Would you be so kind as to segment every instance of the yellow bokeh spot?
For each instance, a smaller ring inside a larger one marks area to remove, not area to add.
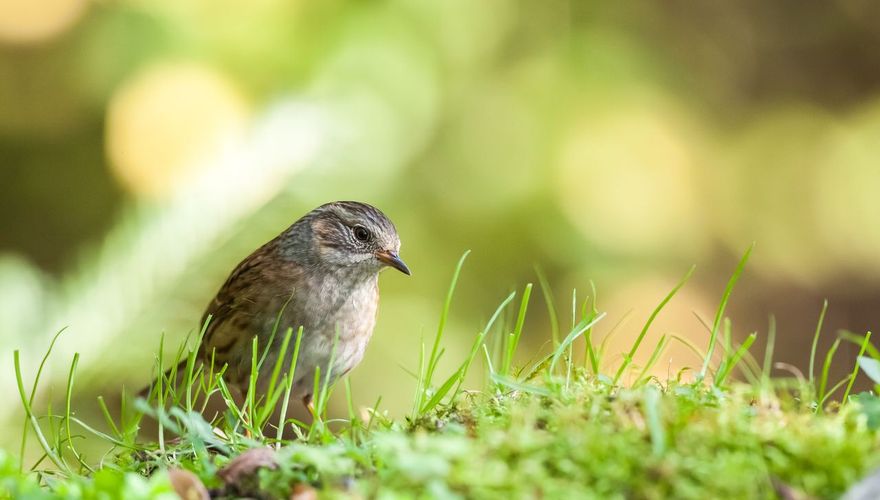
[[[45,41],[61,34],[75,24],[82,16],[87,5],[85,0],[0,0],[0,41],[20,44],[35,43]]]
[[[244,99],[231,82],[211,68],[193,64],[165,64],[148,69],[123,86],[112,98],[108,110],[106,146],[113,172],[124,186],[135,195],[151,198],[159,198],[169,195],[204,168],[206,158],[243,135],[247,120],[248,108]]]
[[[821,167],[816,169],[813,195],[817,202],[816,218],[823,248],[830,250],[827,254],[836,261],[836,269],[863,276],[869,273],[874,276],[880,275],[880,221],[877,216],[878,210],[878,190],[880,186],[880,171],[877,167],[876,146],[880,137],[880,99],[864,108],[843,126],[836,128],[830,136],[827,154]]]
[[[838,126],[835,119],[820,109],[799,105],[787,105],[765,111],[720,151],[707,175],[707,192],[712,202],[712,227],[733,256],[739,255],[750,242],[754,241],[758,247],[749,268],[770,278],[793,281],[805,286],[813,286],[835,272],[833,258],[817,237],[817,199],[812,190],[812,183],[816,172],[822,169],[828,155],[829,138]]]
[[[575,126],[562,150],[559,181],[562,205],[571,222],[591,241],[614,252],[636,254],[672,253],[690,256],[701,246],[696,240],[702,229],[695,194],[691,155],[673,122],[657,111],[642,109],[616,109],[600,116],[588,116]]]

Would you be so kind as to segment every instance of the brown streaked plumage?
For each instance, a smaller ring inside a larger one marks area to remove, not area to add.
[[[360,362],[374,327],[379,297],[378,274],[385,267],[393,267],[409,275],[409,269],[398,256],[400,240],[393,224],[381,211],[365,203],[345,201],[325,204],[308,213],[279,235],[256,250],[235,268],[207,307],[202,324],[210,318],[199,351],[200,361],[208,362],[213,354],[215,366],[227,364],[226,382],[242,394],[246,393],[251,367],[252,338],[257,336],[260,352],[266,347],[280,313],[280,323],[259,375],[264,387],[276,361],[286,329],[304,328],[291,395],[310,405],[312,395],[315,370],[319,366],[322,380],[329,369],[331,382],[347,373]],[[336,339],[332,366],[328,366]],[[289,371],[289,358],[281,373]]]

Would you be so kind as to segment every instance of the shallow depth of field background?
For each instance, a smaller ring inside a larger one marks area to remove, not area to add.
[[[77,414],[89,419],[97,393],[111,400],[123,386],[136,390],[147,382],[162,333],[173,347],[195,328],[203,309],[235,263],[311,208],[328,200],[353,199],[375,203],[396,222],[413,276],[383,273],[379,323],[364,362],[351,376],[356,404],[367,405],[383,395],[383,408],[400,417],[409,407],[421,339],[432,340],[452,268],[464,250],[472,249],[453,304],[443,368],[458,362],[497,303],[535,278],[536,263],[551,282],[563,329],[569,325],[572,288],[584,300],[594,282],[607,317],[597,330],[600,337],[627,314],[611,352],[628,347],[653,307],[694,262],[698,272],[660,317],[638,359],[645,359],[661,333],[677,332],[704,346],[708,335],[694,314],[710,321],[728,275],[752,240],[758,244],[729,310],[737,338],[755,330],[765,340],[771,313],[778,324],[777,360],[805,371],[813,329],[824,298],[831,302],[820,354],[841,328],[861,333],[878,325],[880,293],[880,119],[879,8],[869,2],[652,2],[635,5],[585,1],[360,1],[0,0],[0,388],[8,399],[0,408],[0,422],[15,417],[0,443],[8,446],[19,437],[11,351],[21,348],[28,385],[54,333],[66,326],[49,367],[41,404],[60,401],[73,352],[82,354],[75,392]],[[539,290],[534,291],[520,363],[546,351],[550,325]],[[660,376],[697,364],[691,354],[673,345],[657,368]],[[835,372],[850,370],[856,348],[844,342]]]

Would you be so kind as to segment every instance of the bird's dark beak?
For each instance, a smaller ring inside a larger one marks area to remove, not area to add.
[[[386,265],[396,269],[407,275],[411,275],[411,272],[407,266],[395,252],[388,250],[382,250],[375,254],[377,259]]]

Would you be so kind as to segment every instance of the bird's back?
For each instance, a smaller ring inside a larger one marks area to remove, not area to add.
[[[253,336],[257,336],[259,349],[265,349],[276,319],[294,293],[294,284],[298,282],[303,273],[302,267],[291,261],[282,266],[274,255],[277,250],[273,240],[251,254],[235,268],[207,307],[203,315],[202,324],[207,324],[200,351],[200,358],[205,362],[213,361],[217,367],[227,364],[227,382],[234,384],[249,375]]]

